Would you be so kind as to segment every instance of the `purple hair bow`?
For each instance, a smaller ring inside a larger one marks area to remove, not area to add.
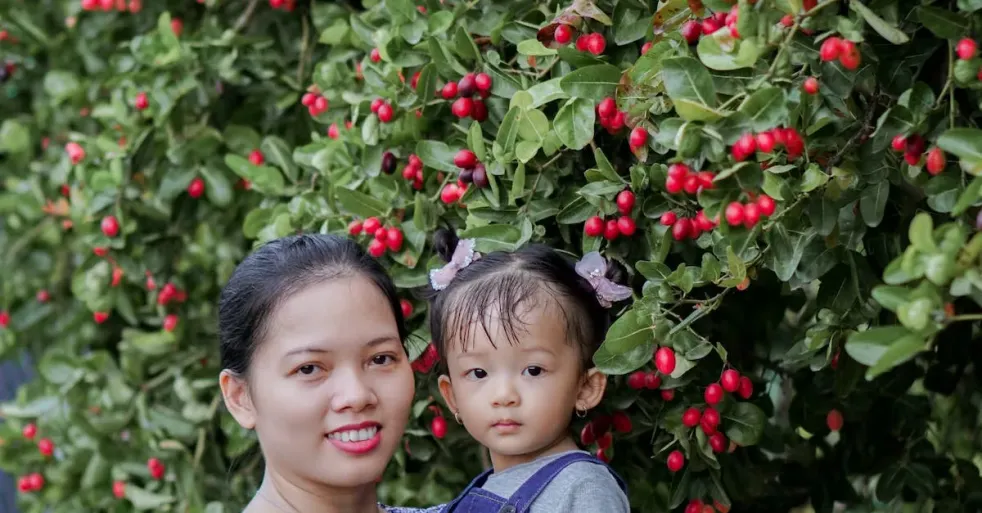
[[[576,273],[588,280],[596,292],[597,298],[601,305],[606,308],[610,308],[614,302],[632,297],[632,289],[615,283],[605,277],[607,269],[607,262],[598,252],[594,251],[586,254],[575,266]]]
[[[431,285],[434,290],[442,290],[446,288],[458,272],[469,265],[474,261],[481,257],[480,253],[475,252],[475,240],[471,239],[463,239],[458,242],[451,259],[449,263],[442,267],[430,271],[429,276]]]

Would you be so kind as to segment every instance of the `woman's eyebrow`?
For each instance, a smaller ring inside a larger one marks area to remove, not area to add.
[[[314,345],[312,346],[306,346],[291,350],[284,355],[285,357],[292,356],[297,354],[310,353],[325,354],[333,352],[332,350]],[[375,347],[390,342],[394,342],[399,341],[397,337],[390,335],[383,335],[375,338],[366,343],[364,347]]]

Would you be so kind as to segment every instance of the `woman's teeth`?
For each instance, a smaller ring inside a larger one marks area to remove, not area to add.
[[[378,433],[378,427],[371,427],[358,430],[354,430],[335,432],[328,435],[329,439],[339,440],[343,442],[353,442],[370,440]]]

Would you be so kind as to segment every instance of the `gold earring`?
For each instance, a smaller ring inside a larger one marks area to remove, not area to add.
[[[458,424],[462,424],[458,411],[454,411],[453,413],[455,419]]]

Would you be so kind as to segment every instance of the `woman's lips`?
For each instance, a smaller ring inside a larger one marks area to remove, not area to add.
[[[381,425],[373,421],[364,423],[346,426],[334,430],[326,436],[329,442],[339,449],[347,453],[357,455],[369,453],[379,446],[381,442]]]

